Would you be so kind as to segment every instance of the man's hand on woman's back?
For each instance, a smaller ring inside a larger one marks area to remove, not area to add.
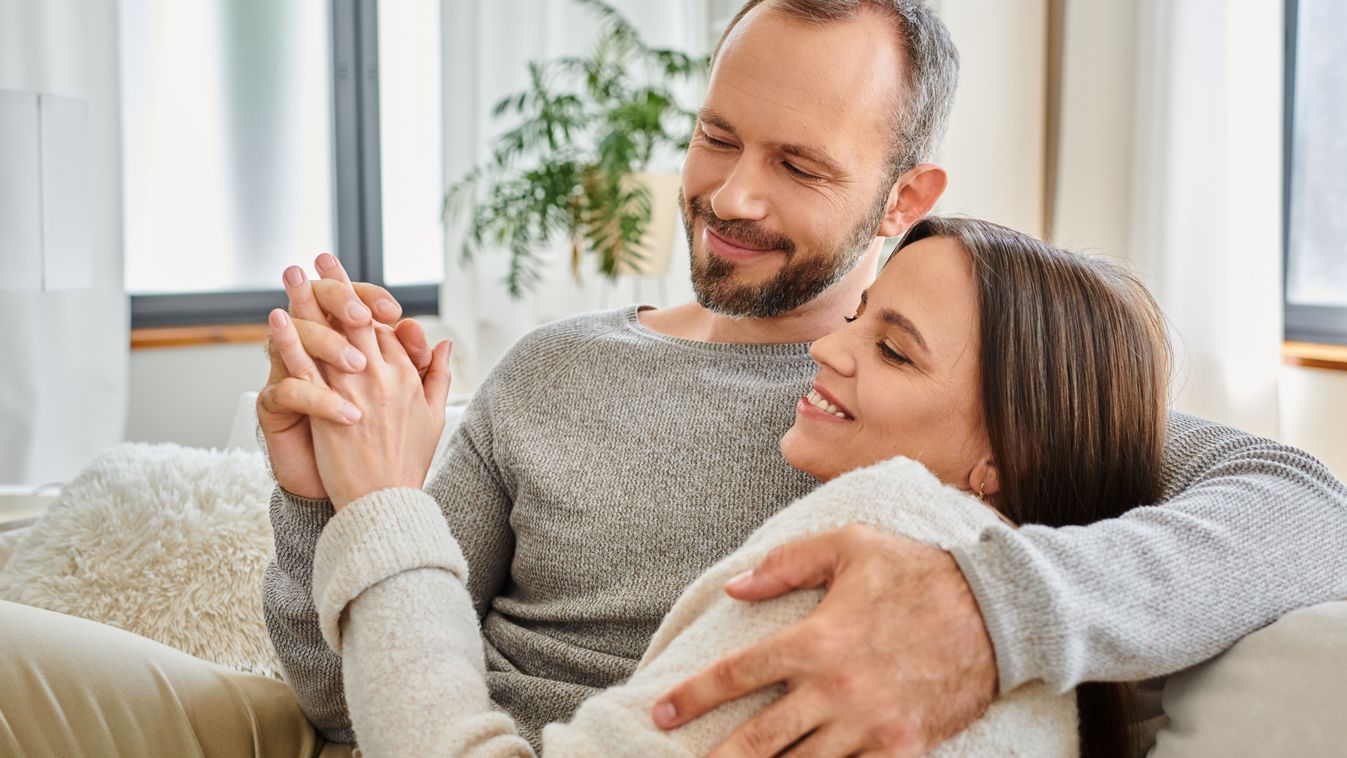
[[[324,252],[315,262],[322,279],[309,282],[299,266],[288,267],[283,278],[296,337],[295,345],[284,342],[292,337],[272,337],[267,347],[271,368],[266,386],[260,391],[257,403],[258,420],[268,448],[272,470],[280,486],[293,494],[314,499],[327,498],[315,461],[309,416],[352,424],[358,417],[348,415],[350,404],[339,393],[327,387],[318,374],[318,361],[333,369],[355,374],[365,369],[365,357],[348,342],[344,330],[365,327],[373,320],[395,325],[395,333],[414,364],[423,374],[430,364],[431,349],[419,324],[410,318],[398,321],[403,309],[386,289],[369,283],[351,282],[336,258]],[[294,359],[303,354],[309,359]]]
[[[985,711],[997,689],[997,672],[992,645],[973,595],[953,557],[948,552],[862,526],[851,526],[775,548],[755,571],[732,580],[725,589],[738,600],[761,601],[801,588],[828,587],[824,600],[807,618],[685,680],[656,704],[652,716],[663,729],[682,725],[729,701],[774,684],[786,684],[789,694],[742,725],[712,755],[716,758],[771,757],[789,748],[788,755],[851,755],[920,756],[963,729]]]

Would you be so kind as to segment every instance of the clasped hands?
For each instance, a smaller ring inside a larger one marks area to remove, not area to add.
[[[257,413],[277,482],[292,494],[314,499],[329,499],[337,510],[371,492],[392,487],[422,488],[444,425],[444,410],[451,377],[447,366],[451,344],[446,340],[429,349],[422,327],[410,318],[399,320],[402,308],[388,292],[377,285],[351,282],[337,258],[325,252],[314,261],[321,279],[308,281],[302,268],[292,265],[283,275],[290,310],[274,309],[269,315],[271,373],[257,401]]]
[[[713,758],[791,756],[914,756],[923,754],[983,713],[996,691],[997,672],[991,642],[971,590],[950,553],[862,526],[851,526],[777,548],[754,572],[728,584],[726,591],[742,601],[762,601],[801,588],[828,587],[823,603],[806,619],[722,659],[663,695],[650,715],[661,728],[675,729],[731,700],[774,684],[786,684],[789,694],[742,725],[713,754]],[[321,279],[309,283],[298,266],[284,272],[291,310],[270,313],[271,374],[258,399],[258,415],[278,484],[298,496],[330,500],[338,510],[358,497],[389,486],[422,487],[442,430],[449,382],[447,341],[430,348],[418,323],[400,318],[401,308],[387,291],[375,285],[351,282],[335,257],[323,253],[316,262]]]

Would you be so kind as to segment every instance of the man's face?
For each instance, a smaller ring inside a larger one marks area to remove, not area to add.
[[[887,171],[896,99],[900,91],[901,49],[891,22],[873,11],[863,11],[850,21],[813,25],[774,11],[765,2],[742,19],[721,48],[684,166],[680,203],[692,258],[692,279],[699,302],[714,311],[738,316],[775,317],[805,305],[851,270],[875,239],[890,193]]]

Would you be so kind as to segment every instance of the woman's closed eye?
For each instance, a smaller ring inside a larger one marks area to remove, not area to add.
[[[903,354],[882,340],[880,340],[875,343],[883,359],[888,362],[897,365],[911,365],[912,361]],[[859,311],[855,316],[844,317],[844,321],[849,324],[855,322],[860,316]]]
[[[913,362],[904,355],[893,348],[886,342],[881,340],[876,342],[878,348],[882,358],[888,362],[897,365],[909,365]]]

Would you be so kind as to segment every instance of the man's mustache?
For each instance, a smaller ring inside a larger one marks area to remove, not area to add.
[[[763,230],[755,222],[740,220],[726,220],[718,218],[705,199],[698,197],[688,201],[691,217],[701,221],[714,233],[744,247],[763,250],[768,249],[780,250],[789,256],[795,249],[795,245],[790,238]]]

